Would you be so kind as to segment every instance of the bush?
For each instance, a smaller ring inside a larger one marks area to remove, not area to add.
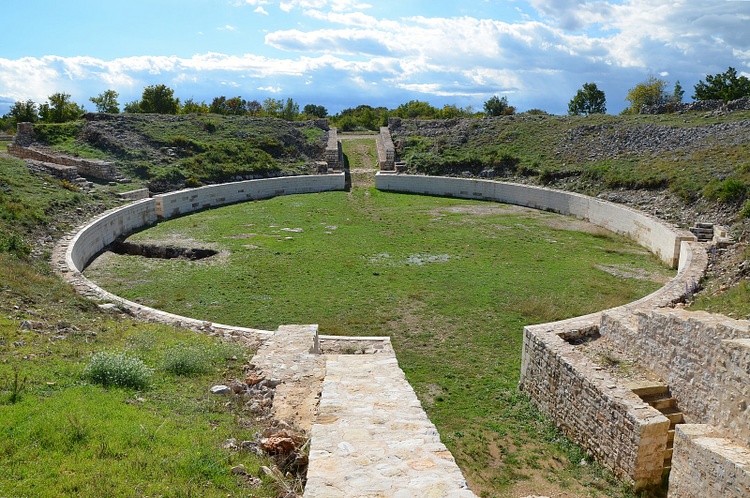
[[[717,180],[710,181],[705,187],[703,192],[705,197],[710,200],[717,200],[724,203],[738,202],[744,199],[746,195],[748,187],[745,183],[740,180],[733,178],[728,178],[722,182]]]
[[[176,375],[181,375],[188,376],[210,372],[212,356],[210,351],[203,347],[180,344],[168,349],[164,355],[163,370]]]
[[[750,218],[750,200],[748,200],[744,205],[744,206],[740,214],[741,218],[745,219]]]
[[[127,387],[137,389],[143,389],[148,386],[152,372],[139,358],[123,353],[114,353],[102,352],[94,355],[84,371],[84,377],[95,383],[99,384],[105,387],[113,386],[120,387]]]

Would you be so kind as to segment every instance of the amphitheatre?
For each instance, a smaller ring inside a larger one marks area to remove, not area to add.
[[[393,137],[403,124],[394,120],[376,136],[378,169],[374,187],[379,191],[495,202],[570,216],[632,239],[677,273],[658,290],[632,303],[567,320],[524,326],[519,389],[574,442],[635,490],[656,488],[669,475],[668,496],[745,497],[750,493],[750,415],[747,409],[750,381],[750,327],[747,321],[683,308],[682,302],[698,288],[711,258],[711,248],[732,242],[720,227],[713,227],[712,238],[699,240],[695,233],[622,204],[577,193],[540,186],[465,176],[435,176],[408,174],[399,160]],[[227,205],[291,195],[343,191],[351,187],[351,173],[346,166],[337,129],[327,129],[324,161],[316,174],[245,180],[153,194],[142,190],[129,193],[133,201],[99,215],[63,239],[54,247],[53,265],[66,281],[87,297],[109,303],[142,319],[169,323],[209,333],[255,341],[260,345],[252,362],[256,370],[275,383],[274,416],[298,424],[311,435],[305,496],[475,496],[402,373],[388,337],[320,335],[316,325],[283,325],[276,330],[261,330],[212,322],[153,309],[110,293],[84,276],[84,269],[112,244],[155,223]],[[623,380],[614,370],[592,360],[590,349],[603,342],[630,353],[651,375],[649,379]],[[23,145],[16,145],[10,152],[24,157]],[[351,348],[366,354],[343,354]]]

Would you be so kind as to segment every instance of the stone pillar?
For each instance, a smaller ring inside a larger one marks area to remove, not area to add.
[[[17,123],[17,130],[15,138],[13,144],[20,146],[27,147],[34,142],[34,138],[33,123],[27,122]]]

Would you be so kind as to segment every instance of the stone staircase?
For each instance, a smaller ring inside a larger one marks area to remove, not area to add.
[[[675,432],[675,426],[684,422],[684,418],[682,413],[677,406],[676,399],[670,394],[668,385],[657,383],[652,383],[646,382],[629,386],[631,390],[645,402],[662,413],[670,422],[667,445],[664,456],[664,464],[663,471],[665,475],[671,470],[671,465]]]
[[[709,242],[713,240],[714,236],[714,223],[698,222],[693,227],[688,228],[697,238],[698,242]]]

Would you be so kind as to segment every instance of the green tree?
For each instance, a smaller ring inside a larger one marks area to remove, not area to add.
[[[41,120],[50,123],[62,123],[78,119],[86,111],[75,103],[71,101],[71,95],[66,93],[56,93],[48,97],[48,102],[41,105],[39,111]]]
[[[501,98],[497,96],[493,96],[484,103],[484,110],[487,115],[492,116],[510,115],[515,114],[515,107],[509,105],[506,95]]]
[[[682,102],[684,94],[684,90],[681,85],[679,80],[677,80],[674,87],[673,92],[673,93],[670,100],[673,102],[677,103]]]
[[[295,121],[299,114],[299,104],[295,102],[292,98],[288,98],[285,103],[280,113],[280,117],[285,120],[290,121]]]
[[[321,105],[310,104],[306,104],[303,109],[303,113],[309,117],[323,118],[327,117],[328,113],[327,109]]]
[[[705,100],[720,99],[726,102],[748,96],[750,96],[750,79],[744,76],[737,76],[736,70],[730,66],[726,72],[713,75],[707,75],[705,82],[701,80],[694,86],[695,92],[692,99],[699,100]]]
[[[98,113],[109,113],[116,114],[120,112],[117,99],[120,95],[116,91],[109,89],[95,97],[90,97],[89,99],[95,106]]]
[[[623,114],[638,114],[643,106],[648,106],[661,104],[669,101],[668,97],[665,93],[667,82],[652,75],[645,81],[638,84],[633,88],[629,89],[625,100],[630,101],[630,106],[623,111]]]
[[[140,106],[141,102],[139,101],[133,101],[126,103],[123,108],[123,112],[128,113],[140,113],[145,111],[142,111]]]
[[[440,110],[432,106],[427,102],[423,101],[413,100],[403,104],[399,105],[393,112],[394,115],[405,119],[434,119],[439,115]]]
[[[579,89],[574,97],[568,104],[568,115],[579,115],[602,114],[606,113],[606,100],[605,93],[597,87],[596,83],[584,83],[582,89]]]
[[[35,122],[39,120],[38,105],[30,99],[24,102],[22,101],[16,101],[5,116],[7,118],[14,122],[13,125],[21,122]]]
[[[192,98],[188,98],[190,99],[186,99],[182,106],[181,111],[182,114],[205,114],[209,112],[209,106],[204,102],[206,101],[197,102]]]
[[[168,114],[177,114],[180,106],[179,99],[174,97],[174,90],[163,84],[147,86],[143,91],[142,98],[139,106],[141,112],[147,113]]]
[[[270,117],[279,117],[281,111],[284,105],[283,101],[269,97],[264,100],[262,106],[263,114]]]

